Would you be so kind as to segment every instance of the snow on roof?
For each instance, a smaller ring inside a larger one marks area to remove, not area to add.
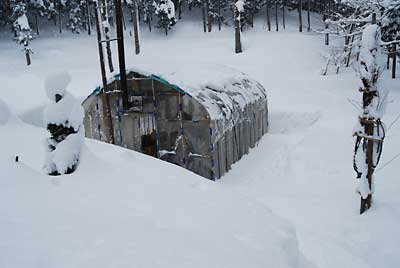
[[[167,84],[179,91],[186,93],[201,103],[209,113],[211,119],[217,120],[220,119],[235,120],[247,105],[267,97],[266,91],[260,83],[249,77],[244,73],[225,65],[200,65],[196,64],[195,66],[182,66],[176,70],[163,69],[159,68],[153,72],[145,71],[138,68],[130,68],[126,72],[136,72]],[[112,78],[108,80],[108,83],[120,78],[118,73],[113,73]]]

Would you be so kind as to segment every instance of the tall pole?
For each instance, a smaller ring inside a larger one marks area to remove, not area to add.
[[[102,120],[104,125],[105,131],[105,141],[112,144],[114,143],[114,139],[112,123],[110,106],[109,105],[109,100],[107,92],[106,94],[107,86],[107,81],[104,60],[104,56],[102,42],[100,25],[99,14],[99,10],[98,1],[96,1],[95,12],[96,28],[99,54],[100,66],[102,80],[103,90],[103,94],[101,94],[102,110]]]
[[[122,93],[123,110],[128,110],[128,101],[127,82],[126,71],[125,58],[124,43],[123,30],[122,13],[121,0],[115,0],[115,13],[116,25],[117,35],[118,57],[119,61],[120,81],[120,86]]]

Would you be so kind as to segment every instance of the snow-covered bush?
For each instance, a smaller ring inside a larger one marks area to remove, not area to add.
[[[360,58],[357,67],[357,71],[362,82],[362,87],[360,90],[363,94],[362,100],[363,104],[361,112],[359,116],[359,120],[353,133],[357,137],[355,147],[354,164],[354,168],[357,173],[358,183],[357,189],[363,200],[368,200],[365,204],[362,200],[360,213],[363,213],[371,204],[371,196],[374,190],[373,177],[373,172],[379,162],[382,151],[382,147],[385,136],[385,129],[381,119],[385,111],[388,93],[388,89],[380,84],[380,77],[384,69],[384,57],[381,46],[381,37],[380,26],[373,24],[365,27],[363,31],[360,46]]]
[[[44,110],[44,120],[51,135],[47,140],[47,152],[45,166],[44,168],[47,174],[52,175],[70,174],[75,171],[79,163],[79,158],[82,145],[84,141],[84,128],[83,124],[84,110],[78,101],[70,94],[66,90],[67,87],[71,80],[70,75],[66,72],[60,72],[48,76],[45,82],[46,93],[51,102]]]

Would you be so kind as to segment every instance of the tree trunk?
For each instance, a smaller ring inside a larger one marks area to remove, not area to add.
[[[284,30],[286,26],[285,15],[285,0],[283,0],[282,3],[282,16],[283,28]]]
[[[27,62],[27,66],[31,65],[31,62],[30,53],[28,49],[25,49],[26,60]]]
[[[104,126],[105,132],[104,130],[105,135],[104,140],[109,143],[114,144],[114,139],[112,122],[108,94],[106,94],[107,88],[107,81],[105,67],[103,50],[101,36],[102,36],[101,32],[98,6],[96,1],[95,12],[95,16],[97,36],[99,56],[101,74],[102,80],[103,90],[103,94],[101,94],[102,110],[102,121]]]
[[[298,4],[299,18],[299,32],[302,32],[302,0],[298,0]]]
[[[270,11],[269,0],[267,0],[266,5],[266,11],[267,25],[268,31],[271,31],[271,26],[270,15]]]
[[[133,12],[133,19],[134,29],[135,47],[135,53],[138,54],[140,53],[140,48],[139,31],[139,27],[138,22],[139,24],[138,18],[138,14],[137,16],[138,10],[137,0],[134,1]]]
[[[37,35],[40,35],[38,21],[38,17],[36,12],[34,16],[35,16],[35,26]]]
[[[239,11],[235,5],[235,53],[241,53],[242,51],[241,37],[240,24],[240,15]]]
[[[209,8],[209,0],[206,0],[206,8],[207,18],[208,32],[211,32],[212,30],[212,19]]]
[[[310,12],[311,4],[310,2],[312,1],[308,0],[307,1],[307,31],[309,32],[311,31],[311,27]]]
[[[207,31],[206,13],[205,1],[207,0],[202,0],[202,12],[203,26],[203,30],[205,34]]]
[[[110,72],[113,72],[114,70],[113,64],[111,47],[110,40],[110,34],[109,21],[107,9],[107,5],[106,0],[102,0],[102,13],[101,11],[102,18],[102,22],[101,24],[104,30],[105,37],[106,43],[106,49],[108,64]]]
[[[218,28],[220,32],[221,30],[221,22],[222,24],[221,18],[221,14],[222,16],[221,11],[221,0],[218,0]]]
[[[276,0],[275,5],[275,15],[276,27],[276,31],[279,31],[278,16],[278,3]]]
[[[393,44],[393,48],[392,63],[392,79],[395,79],[396,77],[396,65],[397,61],[396,59],[397,53],[396,49],[396,44]]]
[[[89,0],[86,0],[87,16],[87,27],[88,35],[91,35],[91,18],[90,7]]]
[[[147,14],[148,17],[147,18],[148,28],[149,26],[149,32],[153,31],[152,30],[152,26],[151,22],[152,18],[150,14]]]
[[[179,20],[183,17],[181,17],[182,13],[182,1],[184,0],[179,0],[178,5],[178,18]]]
[[[59,28],[59,33],[62,34],[62,29],[61,14],[61,5],[62,5],[60,1],[58,8],[58,12]]]

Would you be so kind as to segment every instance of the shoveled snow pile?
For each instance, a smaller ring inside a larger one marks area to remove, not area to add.
[[[40,142],[47,131],[19,122],[0,126],[0,168],[5,176],[0,176],[0,237],[0,267],[24,268],[33,266],[48,267],[108,267],[248,267],[309,267],[299,250],[295,230],[289,223],[276,216],[266,207],[231,192],[226,191],[217,185],[183,169],[138,153],[95,141],[88,140],[82,154],[80,167],[74,174],[58,177],[49,177],[40,172],[44,151]],[[15,154],[20,155],[21,163],[12,162]]]

